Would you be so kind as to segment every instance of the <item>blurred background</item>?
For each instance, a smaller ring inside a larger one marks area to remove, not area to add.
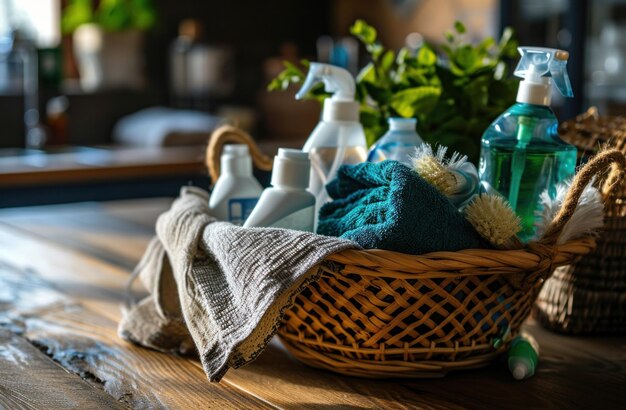
[[[514,28],[519,44],[561,48],[570,52],[568,69],[576,98],[566,100],[555,97],[554,108],[561,121],[572,117],[594,105],[605,115],[626,114],[626,0],[581,1],[565,0],[498,1],[494,0],[324,0],[307,1],[275,0],[271,2],[194,0],[0,0],[0,207],[139,197],[174,196],[181,184],[193,183],[206,188],[210,185],[203,166],[204,146],[213,128],[227,122],[248,130],[269,154],[279,146],[300,147],[319,119],[319,105],[316,101],[295,102],[293,90],[268,93],[267,85],[282,69],[284,60],[297,63],[303,58],[342,65],[355,73],[368,62],[366,53],[348,30],[359,17],[378,29],[379,40],[388,48],[418,50],[425,42],[437,46],[457,19],[466,25],[466,40],[477,42],[489,35],[498,38],[506,26]]]

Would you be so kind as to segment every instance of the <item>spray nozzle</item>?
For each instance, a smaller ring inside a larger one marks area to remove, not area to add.
[[[561,94],[566,97],[573,97],[573,93],[566,67],[569,56],[568,52],[563,50],[546,48],[526,47],[519,47],[518,50],[521,54],[521,58],[514,72],[514,75],[524,79],[524,81],[536,84],[545,84],[550,81],[545,78],[552,78],[554,84]]]
[[[346,70],[340,67],[322,63],[310,63],[309,71],[306,80],[296,95],[296,99],[302,99],[317,83],[323,82],[325,86],[325,91],[333,94],[332,100],[353,101],[355,96],[355,82],[353,76]]]

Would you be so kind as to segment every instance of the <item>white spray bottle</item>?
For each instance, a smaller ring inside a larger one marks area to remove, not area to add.
[[[295,97],[301,100],[317,83],[324,82],[325,90],[333,95],[324,101],[322,120],[318,124],[303,147],[303,152],[308,152],[311,162],[311,170],[309,190],[316,198],[315,219],[315,227],[317,227],[317,220],[320,207],[330,200],[325,185],[336,177],[338,168],[344,164],[357,164],[365,161],[367,157],[367,143],[363,128],[359,120],[359,104],[355,100],[356,85],[353,76],[345,69],[327,64],[311,62],[307,78]]]

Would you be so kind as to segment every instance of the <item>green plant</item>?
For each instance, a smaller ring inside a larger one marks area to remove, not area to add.
[[[106,30],[113,31],[132,29],[146,30],[150,28],[154,25],[156,18],[156,13],[152,5],[151,0],[100,0],[97,7],[93,9],[92,0],[70,0],[67,6],[63,11],[61,25],[63,33],[71,33],[81,25],[88,23],[94,23],[99,25]]]
[[[361,104],[360,117],[370,145],[382,136],[387,128],[386,119],[393,116],[418,118],[418,131],[427,142],[445,145],[463,153],[476,160],[479,150],[479,141],[483,132],[497,116],[514,103],[518,80],[508,77],[506,60],[515,57],[517,44],[510,28],[505,29],[498,43],[490,36],[474,46],[464,41],[465,28],[462,23],[456,21],[453,31],[446,33],[439,57],[432,45],[426,44],[414,55],[405,47],[397,52],[385,49],[378,40],[375,28],[358,19],[351,28],[351,32],[365,47],[372,60],[357,75],[357,98]],[[268,86],[268,90],[284,90],[291,84],[301,84],[305,77],[304,71],[292,64],[285,62],[285,69]],[[326,96],[321,85],[309,92],[309,97],[321,100]],[[308,66],[308,61],[303,61],[304,66]]]

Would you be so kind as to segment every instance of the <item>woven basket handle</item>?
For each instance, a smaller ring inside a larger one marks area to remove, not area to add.
[[[626,157],[623,153],[616,149],[608,149],[596,155],[577,173],[565,198],[563,205],[553,220],[547,228],[540,242],[544,244],[552,245],[556,243],[565,226],[574,213],[583,192],[586,187],[591,181],[593,177],[602,175],[611,166],[612,170],[606,182],[605,187],[609,187],[613,191],[619,188],[626,172]]]
[[[251,136],[246,132],[234,126],[226,125],[220,127],[213,132],[211,136],[207,147],[205,160],[213,185],[220,176],[220,158],[224,145],[231,143],[248,145],[253,162],[256,167],[264,171],[271,171],[273,160],[262,152]]]

